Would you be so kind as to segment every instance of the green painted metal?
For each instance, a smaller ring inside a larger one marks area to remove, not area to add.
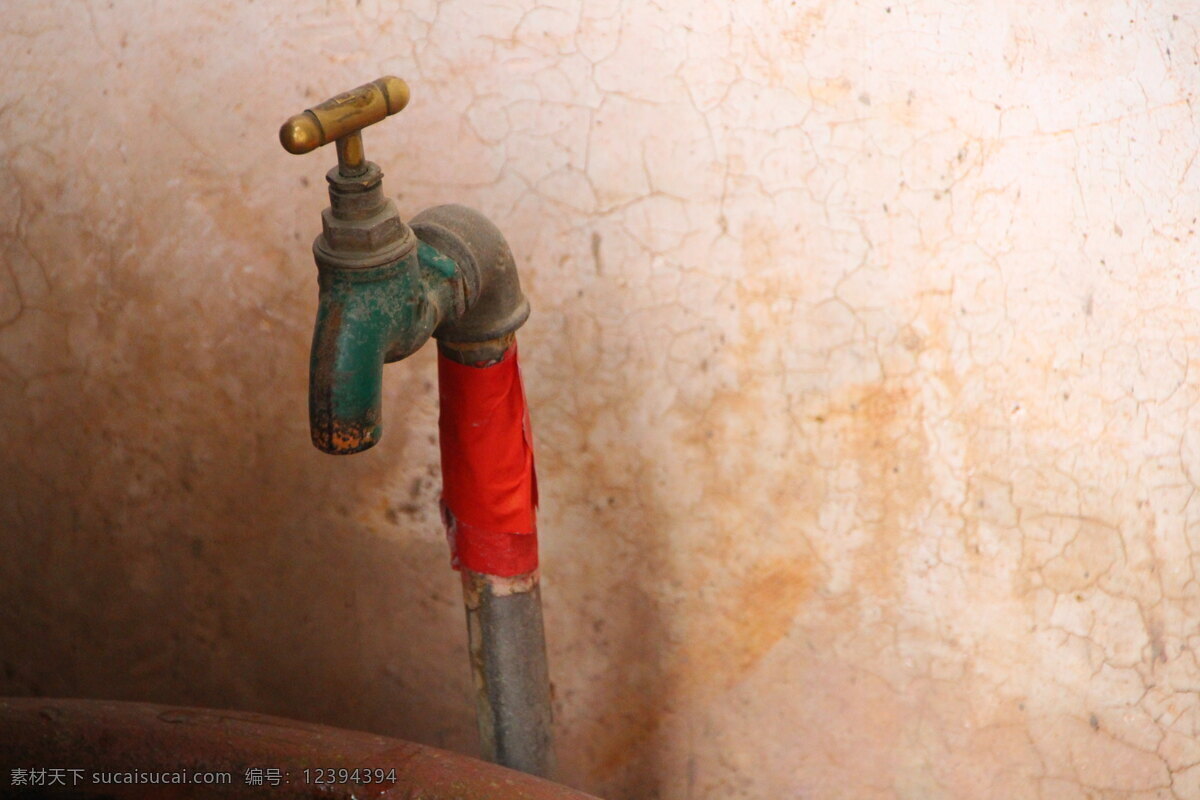
[[[355,453],[373,446],[381,437],[382,364],[406,357],[421,347],[462,294],[461,274],[454,261],[428,245],[422,243],[395,262],[374,269],[322,268],[319,274],[319,302],[310,363],[310,414],[313,443],[322,451],[335,454]]]
[[[456,263],[450,258],[424,242],[420,242],[418,246],[418,257],[422,265],[436,271],[444,277],[450,279],[454,278],[458,270]]]

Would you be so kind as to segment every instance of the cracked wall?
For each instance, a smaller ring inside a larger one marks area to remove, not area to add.
[[[1194,575],[1200,544],[1200,377],[1189,367],[1200,329],[1196,99],[1200,13],[1188,2],[1087,3],[626,3],[311,2],[16,2],[0,25],[0,505],[0,692],[105,697],[242,708],[392,734],[475,753],[461,608],[437,518],[436,379],[429,351],[385,371],[385,440],[370,453],[335,460],[312,449],[306,430],[307,351],[317,292],[310,255],[332,151],[292,158],[277,146],[277,125],[305,105],[388,72],[410,80],[412,105],[365,136],[404,215],[451,200],[483,209],[509,237],[535,310],[521,341],[540,469],[547,617],[563,780],[611,798],[1200,798],[1200,592]]]

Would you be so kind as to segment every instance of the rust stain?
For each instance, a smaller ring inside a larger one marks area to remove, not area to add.
[[[356,421],[352,423],[342,422],[332,422],[330,429],[330,439],[334,447],[340,450],[349,452],[359,450],[375,444],[374,432],[375,428],[375,422],[372,418],[364,421]]]
[[[807,51],[809,45],[823,25],[826,13],[827,2],[821,2],[807,9],[800,13],[798,19],[790,20],[791,24],[781,24],[781,34],[784,41],[793,45],[794,55],[801,55]],[[786,13],[791,17],[794,13],[790,9]]]
[[[658,709],[647,708],[640,698],[632,698],[630,708],[638,710],[624,712],[614,719],[609,719],[612,724],[609,737],[605,739],[591,763],[590,774],[597,780],[608,777],[616,770],[622,767],[638,756],[660,727],[662,715]]]
[[[829,105],[835,105],[841,102],[850,95],[853,85],[849,79],[843,76],[835,79],[811,82],[808,87],[809,93],[813,100]]]
[[[900,468],[915,459],[923,460],[925,441],[914,406],[912,388],[882,383],[855,389],[841,410],[850,422],[847,440],[849,453],[859,462],[860,469],[876,479],[864,488],[865,494],[876,503],[888,503],[908,482],[901,475]]]
[[[924,429],[922,408],[911,386],[886,382],[857,387],[824,415],[837,433],[842,458],[852,463],[858,479],[854,500],[856,517],[870,540],[855,553],[855,584],[860,592],[874,596],[887,596],[895,593],[896,574],[901,565],[906,538],[914,534],[914,520],[930,499],[930,479],[928,467],[929,443]]]
[[[903,535],[927,500],[929,479],[921,403],[916,389],[902,381],[865,385],[833,384],[833,394],[780,395],[779,377],[792,363],[787,335],[808,303],[820,302],[813,286],[787,264],[788,246],[771,220],[753,217],[742,222],[743,278],[736,287],[737,324],[712,361],[732,370],[732,380],[671,409],[679,425],[671,443],[675,457],[694,468],[688,473],[697,488],[683,504],[675,497],[657,497],[652,484],[638,483],[639,526],[656,550],[642,553],[657,566],[653,581],[667,589],[650,599],[662,642],[633,637],[615,655],[625,665],[626,682],[609,693],[610,710],[597,722],[589,739],[589,771],[596,780],[610,781],[618,771],[628,776],[654,762],[678,709],[711,703],[763,671],[773,650],[788,644],[788,636],[820,636],[802,629],[817,603],[825,628],[833,617],[854,616],[845,596],[835,608],[817,594],[826,579],[820,556],[809,542],[821,529],[819,514],[827,496],[829,462],[848,465],[863,488],[854,502],[864,545],[848,555],[856,561],[858,592],[881,596],[893,592],[892,572],[904,548]],[[907,338],[918,351],[938,338],[924,326]],[[617,464],[596,458],[596,484],[610,483],[601,478]],[[638,662],[653,664],[657,677],[643,682],[638,676]],[[696,534],[674,540],[662,534],[682,527]],[[619,486],[629,480],[606,475]]]
[[[745,277],[737,286],[738,328],[723,352],[737,379],[690,406],[677,406],[673,412],[687,420],[673,441],[686,463],[698,465],[692,477],[702,486],[702,501],[690,508],[660,508],[653,530],[669,530],[683,523],[703,526],[704,535],[686,542],[687,554],[660,554],[673,568],[665,579],[686,593],[669,604],[671,646],[657,656],[665,679],[656,686],[659,692],[619,702],[596,739],[593,776],[610,779],[615,770],[637,770],[658,750],[677,707],[710,703],[770,666],[763,662],[791,636],[821,636],[802,629],[815,602],[825,629],[843,616],[850,625],[856,598],[890,598],[896,594],[905,554],[930,499],[929,441],[924,429],[924,410],[917,388],[902,378],[857,385],[832,384],[832,395],[780,398],[777,377],[788,365],[787,345],[779,333],[790,330],[811,289],[778,265],[785,260],[780,233],[769,220],[750,218],[742,230]],[[850,552],[854,589],[832,604],[816,595],[825,578],[821,561],[808,542],[821,528],[818,516],[826,495],[829,463],[851,471],[855,533],[862,544]],[[943,331],[925,325],[907,331],[901,345],[913,354],[939,345]],[[764,458],[778,458],[776,469],[764,470]]]
[[[704,701],[732,688],[788,635],[801,608],[813,593],[815,565],[810,557],[765,558],[726,580],[737,580],[728,589],[705,601],[694,595],[681,611],[682,618],[693,621],[678,655],[668,664],[666,685],[671,693],[689,702]],[[610,720],[612,733],[604,739],[593,762],[592,774],[597,777],[606,776],[635,759],[645,749],[658,732],[671,706],[667,695],[645,701],[635,700],[620,704],[622,710]]]
[[[703,694],[708,691],[729,689],[758,664],[789,632],[802,603],[812,594],[814,583],[814,565],[809,557],[791,557],[782,559],[766,559],[753,564],[729,591],[718,598],[719,608],[707,609],[692,615],[705,629],[693,631],[688,643],[680,683],[692,692]]]
[[[311,428],[311,437],[314,445],[326,453],[341,454],[352,454],[373,446],[377,441],[375,420],[371,418],[347,422],[334,419],[327,409],[327,405],[316,404],[313,414],[313,424]]]

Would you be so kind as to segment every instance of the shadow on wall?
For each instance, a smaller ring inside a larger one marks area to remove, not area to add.
[[[654,477],[658,465],[638,432],[644,397],[634,370],[609,370],[601,382],[594,373],[605,361],[605,347],[621,350],[622,344],[597,335],[588,310],[536,307],[528,328],[537,345],[521,351],[539,357],[539,375],[527,385],[539,448],[537,455],[543,505],[546,621],[555,696],[557,751],[561,780],[611,800],[668,796],[673,778],[664,767],[673,731],[666,730],[680,697],[670,668],[679,651],[679,630],[672,629],[672,601],[679,583],[670,534],[678,511]],[[618,309],[629,302],[619,289],[595,301]],[[632,328],[616,335],[636,337]]]
[[[0,541],[0,695],[102,698],[245,710],[396,736],[475,755],[478,751],[458,575],[451,570],[437,510],[436,371],[432,346],[385,370],[384,439],[373,449],[347,458],[322,455],[309,442],[307,403],[308,359],[318,287],[305,244],[244,224],[261,210],[248,206],[220,216],[206,241],[173,230],[169,220],[203,220],[178,197],[136,208],[116,230],[103,197],[65,214],[57,199],[74,190],[60,183],[37,187],[0,168],[0,180],[29,186],[19,227],[0,233],[6,296],[17,299],[0,310]],[[671,558],[660,527],[669,519],[653,489],[596,501],[595,486],[621,486],[623,471],[642,460],[635,443],[577,460],[580,420],[534,403],[534,427],[567,458],[538,452],[546,494],[558,551],[545,598],[562,781],[618,798],[628,786],[651,798],[662,785],[659,730],[674,701],[665,664],[670,639],[656,587]],[[595,566],[613,550],[629,563],[608,572]],[[534,346],[548,347],[542,363],[557,363],[552,336]],[[205,196],[216,207],[229,201],[224,192]]]
[[[429,353],[395,368],[389,388],[386,438],[377,450],[346,459],[324,456],[309,444],[306,409],[308,350],[316,296],[315,275],[303,244],[249,240],[244,220],[229,218],[203,242],[167,222],[199,218],[182,200],[128,212],[120,229],[110,230],[103,197],[82,204],[62,182],[30,183],[0,168],[5,185],[22,186],[20,222],[0,235],[0,417],[0,532],[6,557],[0,561],[0,693],[11,695],[79,696],[246,709],[401,736],[474,754],[476,747],[460,596],[437,519],[436,374]],[[215,257],[225,239],[241,249],[230,262]]]

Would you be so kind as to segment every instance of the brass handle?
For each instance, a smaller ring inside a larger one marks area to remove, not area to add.
[[[332,141],[337,144],[340,171],[347,176],[359,174],[366,169],[361,134],[361,130],[403,109],[408,103],[410,94],[408,85],[401,79],[391,76],[385,76],[350,91],[345,92],[288,119],[280,129],[280,142],[287,151],[294,154],[305,154]]]

